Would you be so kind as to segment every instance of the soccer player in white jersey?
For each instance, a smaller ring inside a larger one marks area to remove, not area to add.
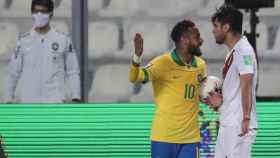
[[[257,62],[254,50],[245,36],[242,36],[242,24],[243,16],[241,12],[232,6],[226,5],[222,5],[212,17],[213,31],[217,44],[224,44],[228,47],[229,52],[225,60],[223,71],[223,78],[222,97],[223,103],[219,106],[220,120],[220,126],[217,139],[215,153],[215,158],[250,158],[252,145],[255,141],[257,125],[256,106],[256,94],[257,70]],[[213,108],[219,104],[214,104]]]

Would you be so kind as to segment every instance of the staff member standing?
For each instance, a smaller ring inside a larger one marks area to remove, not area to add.
[[[65,79],[69,82],[73,103],[80,101],[80,74],[77,56],[72,44],[70,37],[62,33],[58,32],[49,25],[53,15],[54,5],[52,0],[32,0],[31,10],[33,19],[33,28],[28,32],[19,36],[15,52],[10,61],[8,76],[5,85],[4,97],[6,103],[11,103],[14,99],[15,92],[19,79],[22,84],[19,95],[20,102],[25,103],[63,103],[65,100]]]

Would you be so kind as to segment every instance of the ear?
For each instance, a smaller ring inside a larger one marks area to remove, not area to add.
[[[230,30],[230,25],[228,24],[224,24],[222,27],[222,31],[225,32],[229,32]]]

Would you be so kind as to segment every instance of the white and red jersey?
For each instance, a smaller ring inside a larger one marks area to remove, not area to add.
[[[222,91],[223,91],[223,103],[220,109],[220,124],[223,126],[240,126],[243,119],[242,99],[241,94],[240,75],[247,74],[253,74],[252,97],[252,107],[250,124],[250,128],[257,128],[256,104],[256,97],[257,71],[257,62],[254,50],[250,44],[245,36],[238,41],[234,47],[229,53],[226,58],[223,71],[223,75],[224,79]]]

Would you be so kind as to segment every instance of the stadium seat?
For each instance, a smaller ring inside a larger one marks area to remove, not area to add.
[[[71,17],[72,13],[72,0],[55,0],[58,2],[54,3],[58,5],[55,5],[54,15],[60,17]]]
[[[3,0],[1,1],[0,2],[0,17],[3,16],[3,12],[6,10],[7,10],[6,2]]]
[[[120,59],[129,60],[130,62],[132,55],[133,52],[126,49],[122,49],[120,50],[114,51],[112,55],[114,56],[111,56],[117,59]]]
[[[69,34],[69,29],[68,25],[64,22],[60,21],[52,21],[51,24],[56,30],[64,33]]]
[[[263,8],[259,10],[259,15],[262,16],[279,16],[280,14],[280,2],[279,0],[275,0],[275,4],[274,8]]]
[[[257,48],[258,52],[262,52],[266,53],[265,52],[268,48],[268,31],[267,26],[263,23],[259,23],[257,26],[257,33],[259,33],[259,37],[257,39]],[[250,24],[248,22],[244,22],[246,23],[242,26],[244,26],[244,30],[247,30],[245,31],[250,32]]]
[[[280,57],[280,50],[279,52],[280,48],[280,29],[279,27],[277,33],[276,37],[272,50],[273,52],[279,54]]]
[[[107,7],[106,5],[104,8],[97,13],[101,16],[104,17],[111,17],[128,16],[132,16],[139,11],[143,10],[146,8],[142,6],[144,5],[146,0],[111,0]]]
[[[0,3],[0,8],[2,9],[8,7],[6,5],[6,1],[4,0],[2,0]]]
[[[279,61],[277,62],[265,61],[267,62],[262,62],[260,63],[259,80],[259,84],[258,91],[257,91],[259,96],[279,96],[280,92],[279,79],[280,81],[279,66]]]
[[[265,49],[266,50],[259,49],[263,51],[257,51],[260,52],[259,55],[261,58],[262,59],[268,59],[279,60],[280,62],[280,54],[279,50],[280,46],[279,48],[280,42],[280,36],[279,38],[280,34],[279,29],[275,32],[274,33],[275,37],[272,47]],[[268,38],[273,38],[273,36],[269,36],[273,34],[270,31],[269,35],[267,30],[267,40],[271,40]],[[264,31],[259,31],[261,34],[262,36],[262,32]],[[259,44],[258,42],[257,44]],[[268,43],[267,46],[268,47]]]
[[[110,65],[105,65],[98,68],[94,76],[94,77],[89,95],[89,102],[93,102],[97,103],[104,102],[110,103],[108,102],[128,102],[131,94],[132,94],[132,84],[128,81],[129,65],[130,64],[108,64]]]
[[[154,101],[154,97],[153,93],[152,86],[151,82],[150,82],[146,84],[142,84],[141,87],[141,89],[139,93],[135,95],[131,96],[130,101],[132,103],[153,103]]]
[[[89,0],[88,3],[88,8],[90,12],[95,11],[97,11],[103,8],[103,4],[104,0]]]
[[[89,24],[89,57],[92,58],[97,58],[106,56],[110,56],[114,53],[113,52],[118,50],[119,44],[119,31],[118,27],[115,23],[109,22],[94,22]]]
[[[159,22],[140,22],[138,23],[133,23],[131,27],[130,29],[129,27],[129,33],[127,39],[127,44],[129,44],[129,50],[133,51],[133,39],[135,35],[135,33],[141,33],[144,39],[144,57],[152,57],[160,54],[164,51],[167,51],[168,45],[168,37],[169,39],[168,30],[166,24]]]
[[[190,14],[197,10],[200,6],[201,1],[199,0],[192,1],[188,3],[184,0],[150,0],[149,2],[148,0],[147,10],[149,15],[152,16],[160,17],[171,16],[181,16],[185,14],[186,13]]]
[[[31,2],[33,1],[29,0],[13,0],[11,5],[10,8],[7,8],[3,7],[4,9],[0,11],[1,15],[0,16],[9,17],[22,17],[31,16]],[[3,5],[5,5],[5,2],[6,1],[2,0],[1,4],[2,3],[4,3]]]
[[[2,58],[4,54],[12,53],[14,49],[16,46],[16,42],[18,34],[18,32],[19,32],[16,24],[7,22],[0,22],[0,42],[1,40],[0,49],[0,55],[2,59],[4,58]]]
[[[198,16],[204,16],[208,17],[212,15],[216,10],[218,8],[224,3],[224,0],[202,0],[202,7],[197,13]]]
[[[219,45],[216,43],[214,35],[212,29],[213,31],[213,27],[211,22],[209,21],[196,21],[196,25],[200,31],[200,35],[201,37],[204,41],[201,47],[202,52],[204,57],[207,59],[223,59],[225,58],[227,53],[228,53],[228,50],[225,45]]]
[[[4,94],[4,83],[5,85],[4,81],[5,83],[5,78],[7,75],[6,69],[7,65],[3,62],[0,62],[0,102],[1,104],[4,100],[3,96]]]

